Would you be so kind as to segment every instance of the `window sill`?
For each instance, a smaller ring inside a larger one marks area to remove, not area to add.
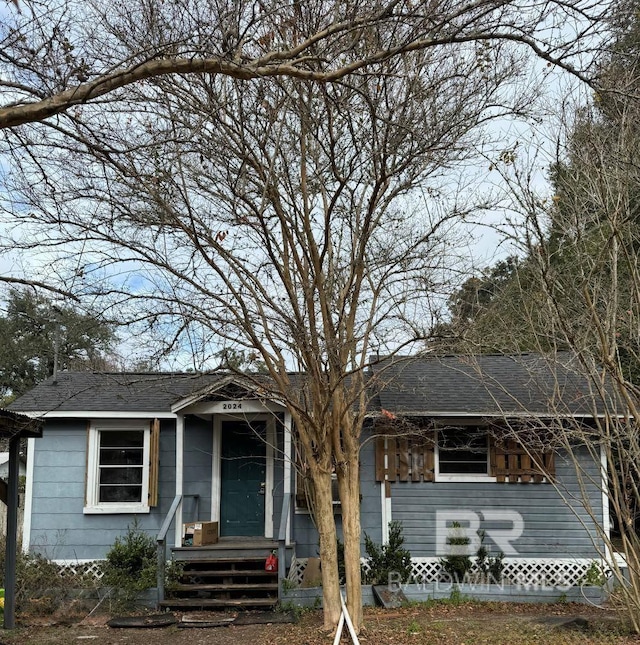
[[[146,513],[150,513],[150,508],[148,505],[138,504],[111,504],[107,505],[87,506],[83,507],[83,514],[125,514]]]
[[[498,480],[495,476],[474,474],[476,475],[452,474],[437,474],[434,478],[434,482],[443,482],[462,483],[466,482],[471,483],[494,483]]]

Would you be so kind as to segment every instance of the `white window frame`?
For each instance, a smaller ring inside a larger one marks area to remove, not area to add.
[[[87,463],[87,488],[85,504],[83,514],[104,514],[149,513],[150,509],[148,502],[149,486],[150,446],[150,421],[135,420],[108,421],[104,420],[92,420],[89,427]],[[110,431],[140,431],[144,432],[143,441],[142,491],[140,502],[99,502],[99,457],[100,433]]]
[[[458,482],[479,483],[496,482],[498,479],[490,474],[490,457],[489,434],[485,433],[487,440],[487,469],[486,474],[472,473],[468,474],[460,473],[450,473],[444,474],[440,472],[440,428],[436,432],[436,439],[434,443],[434,482]]]

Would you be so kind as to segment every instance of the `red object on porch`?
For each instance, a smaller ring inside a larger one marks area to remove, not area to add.
[[[278,558],[273,551],[267,558],[265,562],[265,571],[270,572],[276,572],[278,569]]]

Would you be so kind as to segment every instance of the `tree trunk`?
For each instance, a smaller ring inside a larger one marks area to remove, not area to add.
[[[338,480],[342,510],[342,522],[345,551],[345,570],[347,597],[347,605],[355,630],[359,633],[363,622],[362,599],[361,572],[360,559],[361,553],[360,495],[358,457],[356,453],[355,457],[349,459],[342,471],[338,470]]]
[[[335,631],[341,614],[340,590],[337,560],[337,534],[333,510],[331,472],[314,475],[314,505],[315,519],[319,536],[321,566],[323,590],[324,628],[328,631]]]

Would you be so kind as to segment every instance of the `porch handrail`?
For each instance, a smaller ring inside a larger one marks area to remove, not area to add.
[[[166,554],[166,536],[180,504],[183,498],[194,498],[196,501],[196,518],[198,514],[200,494],[177,494],[173,501],[156,538],[157,546],[157,576],[158,604],[165,599],[165,586]]]
[[[287,527],[291,508],[292,494],[288,494],[283,496],[280,518],[280,523],[278,535],[278,594],[279,600],[282,600],[283,585],[283,581],[285,577],[286,569],[286,549]]]
[[[165,598],[165,580],[166,558],[166,536],[180,504],[183,498],[183,494],[177,494],[174,498],[172,503],[159,532],[156,539],[157,545],[157,582],[158,606]]]

